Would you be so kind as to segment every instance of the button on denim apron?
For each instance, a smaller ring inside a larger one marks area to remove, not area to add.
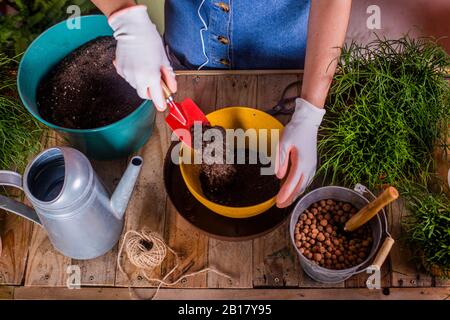
[[[175,65],[180,64],[186,68],[193,69],[201,68],[206,69],[298,69],[303,68],[306,48],[307,30],[310,0],[266,0],[262,1],[248,0],[166,0],[165,9],[166,28],[164,38],[171,58]]]

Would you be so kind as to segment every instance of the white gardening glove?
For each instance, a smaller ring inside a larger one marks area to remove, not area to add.
[[[302,193],[311,182],[315,174],[317,162],[317,136],[319,126],[325,113],[324,109],[316,107],[304,99],[296,98],[296,109],[290,122],[286,126],[281,137],[276,159],[275,172],[279,179],[284,178],[288,169],[289,159],[291,164],[288,175],[277,196],[276,202],[278,207],[287,207]]]
[[[142,5],[137,5],[120,10],[114,13],[109,17],[108,21],[111,27],[114,31],[114,36],[117,42],[115,65],[118,73],[134,88],[142,99],[152,99],[158,110],[162,111],[166,108],[166,104],[161,87],[161,74],[172,92],[176,92],[177,86],[175,75],[165,52],[162,40],[155,26],[151,21],[148,15],[146,6]]]

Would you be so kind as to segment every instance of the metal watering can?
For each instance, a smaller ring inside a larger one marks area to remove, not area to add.
[[[124,214],[142,166],[143,161],[141,157],[133,157],[116,189],[111,197],[94,171],[88,159],[80,152],[72,148],[64,147],[57,147],[45,150],[35,157],[27,166],[23,177],[18,173],[11,171],[0,171],[0,185],[16,187],[23,190],[34,209],[14,200],[0,195],[0,208],[19,215],[40,225],[45,228],[54,247],[63,254],[69,257],[77,259],[91,259],[102,255],[111,249],[117,242],[120,236],[124,221]]]

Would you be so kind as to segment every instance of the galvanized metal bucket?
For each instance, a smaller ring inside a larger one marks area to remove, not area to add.
[[[319,282],[326,283],[339,283],[349,278],[353,275],[367,270],[373,260],[385,237],[390,236],[387,227],[387,219],[384,209],[379,214],[375,216],[368,222],[371,228],[373,237],[373,244],[369,255],[362,263],[351,268],[338,270],[327,269],[316,264],[304,256],[295,245],[295,226],[298,221],[299,216],[311,205],[316,202],[325,199],[331,199],[350,203],[358,209],[360,209],[370,202],[363,194],[368,194],[374,198],[376,197],[363,185],[357,184],[353,190],[344,187],[336,186],[328,186],[316,189],[304,196],[296,205],[291,215],[289,230],[292,243],[296,249],[300,259],[300,263],[304,271],[313,279]]]

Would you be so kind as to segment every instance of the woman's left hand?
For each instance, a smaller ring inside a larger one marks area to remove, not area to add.
[[[281,208],[289,206],[298,196],[304,192],[306,188],[311,182],[315,174],[317,162],[317,137],[318,129],[325,113],[325,109],[316,107],[304,99],[298,98],[296,101],[296,110],[293,115],[291,121],[286,125],[281,138],[276,158],[275,173],[280,180],[288,174],[277,196],[276,201],[277,206]],[[288,172],[289,159],[291,164]]]

